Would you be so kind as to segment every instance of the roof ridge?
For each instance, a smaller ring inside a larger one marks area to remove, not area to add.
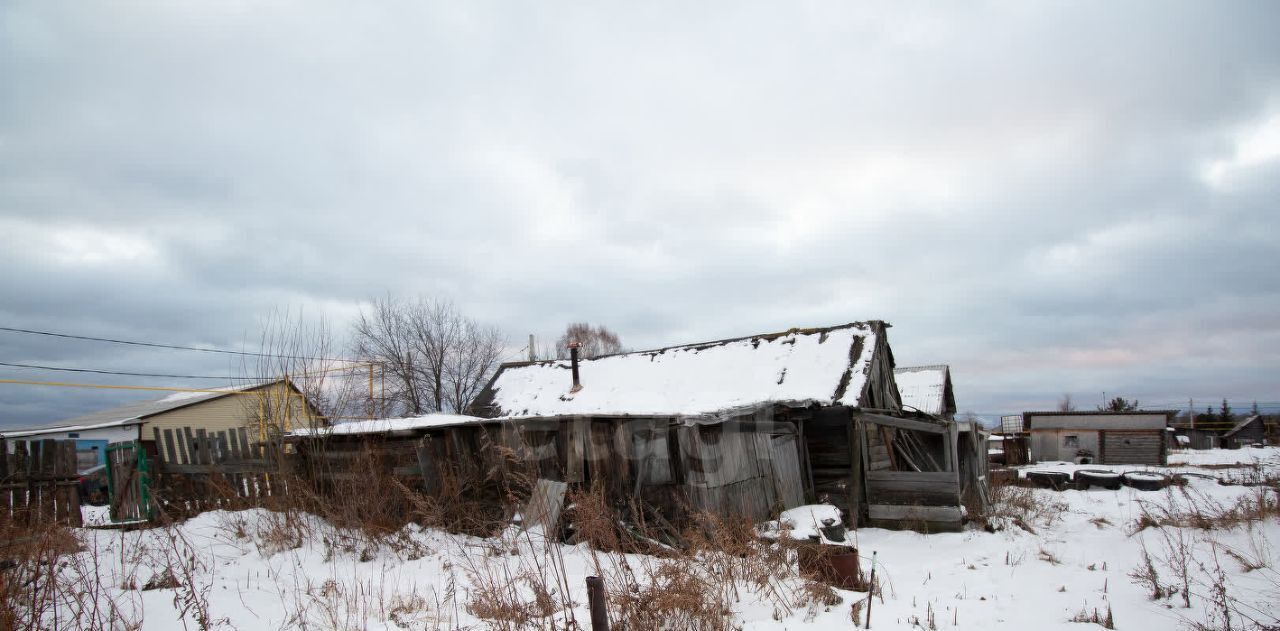
[[[793,327],[787,330],[769,333],[762,333],[716,340],[679,344],[656,348],[613,353],[590,358],[580,358],[580,362],[594,361],[602,359],[635,355],[656,354],[692,348],[701,349],[738,342],[757,339],[771,341],[790,335],[801,334],[806,335],[821,334],[860,326],[877,324],[886,327],[892,326],[885,321],[873,319],[823,327]],[[517,367],[570,361],[566,358],[544,360],[506,362],[500,365],[506,367]]]
[[[949,370],[949,364],[929,364],[925,365],[907,366],[894,367],[895,372],[900,371],[907,371],[930,370],[936,369]]]

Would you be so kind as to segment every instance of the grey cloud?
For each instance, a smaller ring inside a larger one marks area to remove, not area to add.
[[[1261,1],[1223,8],[1199,3],[934,7],[740,4],[731,9],[654,3],[620,7],[280,4],[241,10],[202,5],[9,4],[0,9],[0,106],[0,229],[0,264],[17,272],[0,277],[3,321],[38,328],[236,346],[252,340],[259,318],[279,304],[328,311],[338,330],[361,302],[384,293],[448,295],[469,313],[502,326],[518,349],[529,331],[551,338],[569,319],[605,322],[635,348],[871,317],[887,319],[900,363],[953,363],[962,406],[985,412],[1047,406],[1064,390],[1110,389],[1166,399],[1228,395],[1280,400],[1277,327],[1266,317],[1280,306],[1280,287],[1268,269],[1277,257],[1276,159],[1235,173],[1229,191],[1203,181],[1205,164],[1232,156],[1236,133],[1280,112],[1280,23],[1275,6]],[[228,367],[180,354],[135,355],[3,337],[0,356],[186,372]],[[79,392],[61,397],[10,388],[0,398],[0,414],[19,420],[54,418],[101,395]],[[67,232],[104,240],[88,260],[73,262]],[[1200,344],[1166,344],[1213,329]]]

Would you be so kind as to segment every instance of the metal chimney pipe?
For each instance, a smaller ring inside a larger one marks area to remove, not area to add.
[[[571,364],[573,385],[570,392],[576,392],[582,389],[579,373],[579,351],[580,343],[572,341],[569,345],[571,356]]]

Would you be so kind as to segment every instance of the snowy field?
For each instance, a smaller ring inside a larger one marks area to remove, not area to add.
[[[1275,486],[1222,485],[1207,477],[1191,476],[1187,485],[1158,491],[1008,489],[997,491],[1001,507],[988,528],[941,535],[864,528],[855,534],[865,572],[875,551],[880,593],[872,602],[872,629],[1101,629],[1109,616],[1114,628],[1144,631],[1203,627],[1247,629],[1252,621],[1274,625],[1280,612],[1280,523]],[[79,531],[86,548],[67,569],[96,576],[102,600],[110,601],[116,628],[168,629],[183,628],[272,629],[403,629],[566,628],[571,614],[581,628],[589,628],[584,578],[599,573],[608,579],[628,573],[642,583],[665,579],[654,557],[596,554],[586,547],[547,543],[515,531],[500,539],[479,539],[410,527],[377,544],[306,517],[287,522],[277,514],[253,511],[207,513],[175,527],[127,532],[87,529]],[[867,594],[838,590],[839,602],[808,599],[801,581],[793,576],[761,582],[744,576],[729,584],[730,629],[850,629],[855,602],[863,623]],[[1169,469],[1239,479],[1239,469],[1280,477],[1280,448],[1174,454]],[[523,619],[489,619],[502,603],[524,603]],[[739,565],[707,560],[706,573],[743,571]],[[1073,469],[1065,465],[1034,465],[1026,469]]]

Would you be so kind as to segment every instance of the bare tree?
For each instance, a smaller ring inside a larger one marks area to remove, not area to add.
[[[1063,412],[1070,412],[1076,409],[1072,401],[1072,397],[1070,393],[1064,393],[1058,403],[1058,411]]]
[[[358,372],[370,370],[367,366],[336,358],[336,345],[324,317],[307,318],[302,311],[276,310],[261,321],[257,356],[244,356],[240,370],[247,380],[266,385],[241,398],[250,416],[259,420],[255,432],[273,435],[292,429],[327,425],[332,419],[367,410],[373,403],[371,398],[366,402],[367,391],[353,377]]]
[[[389,296],[374,301],[369,314],[362,310],[353,327],[353,351],[356,356],[376,361],[382,368],[384,378],[389,382],[383,393],[385,407],[393,413],[419,414],[428,409],[426,393],[419,380],[413,344],[413,324],[409,311],[412,306],[403,304]]]
[[[373,302],[368,312],[362,311],[354,326],[353,349],[356,354],[384,364],[389,382],[387,396],[398,414],[417,415],[437,411],[462,412],[483,387],[501,359],[507,342],[497,328],[481,324],[461,314],[449,301],[422,299],[406,303],[389,296]]]
[[[575,342],[580,344],[579,356],[585,358],[592,358],[625,351],[618,336],[603,325],[594,327],[586,322],[568,324],[564,334],[557,340],[556,347],[557,358],[567,358],[569,354],[569,345]]]

